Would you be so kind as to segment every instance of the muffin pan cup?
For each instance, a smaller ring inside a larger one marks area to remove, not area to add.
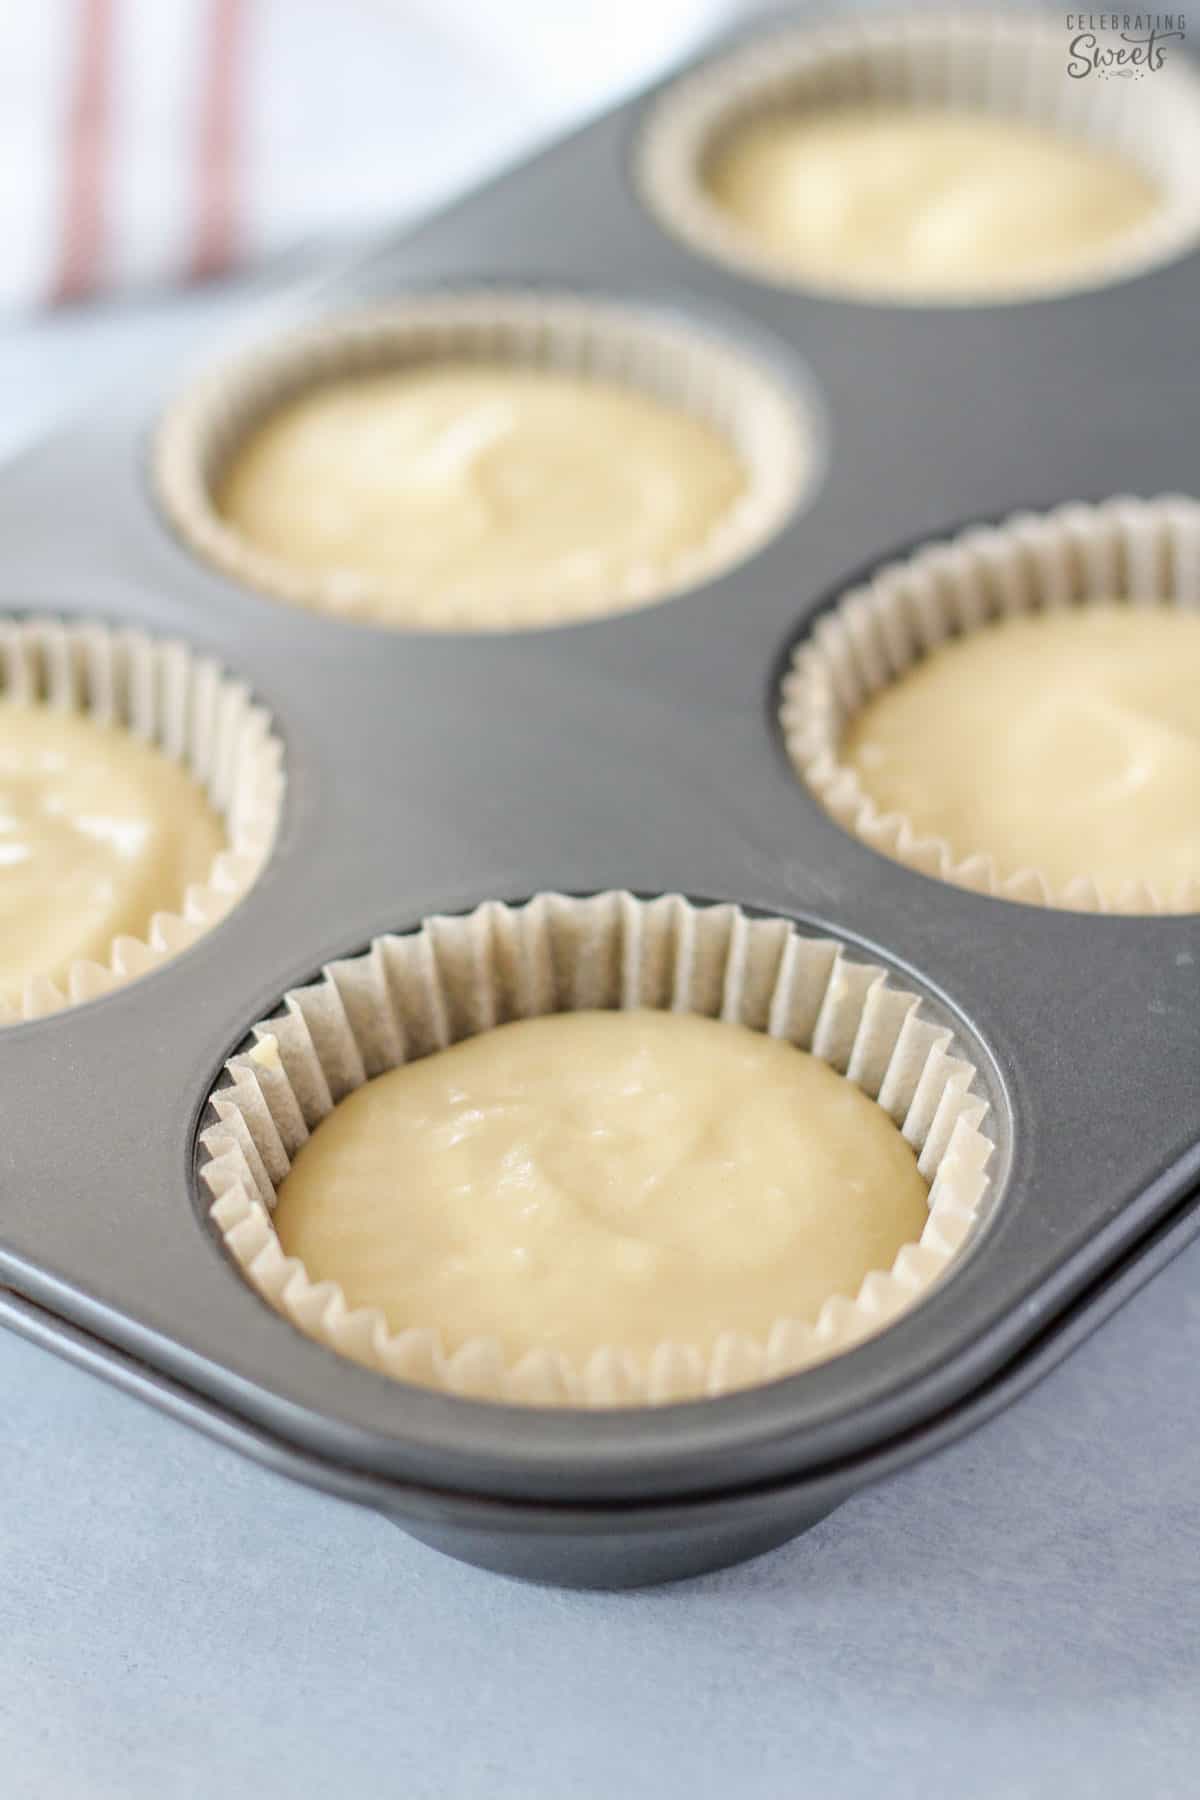
[[[95,998],[159,966],[221,920],[251,885],[269,855],[278,820],[282,794],[281,747],[262,708],[211,659],[194,657],[183,643],[107,629],[100,623],[68,625],[51,617],[0,621],[0,693],[17,702],[126,729],[133,741],[150,745],[185,769],[221,815],[227,841],[202,883],[186,890],[176,911],[153,914],[142,937],[115,936],[103,963],[76,957],[59,983],[40,973],[27,979],[22,993],[6,1002],[0,993],[0,1028]]]
[[[1051,617],[1124,597],[1131,607],[1193,615],[1200,607],[1200,504],[1169,495],[1150,503],[1117,498],[1097,507],[1070,504],[1043,515],[1016,515],[994,530],[977,527],[877,571],[869,584],[847,592],[798,645],[780,689],[780,720],[786,746],[797,773],[846,830],[904,864],[983,893],[1073,910],[1144,914],[1200,912],[1200,881],[1192,877],[1156,882],[1150,870],[1131,867],[1120,881],[1099,882],[1085,862],[1062,884],[982,838],[968,847],[919,831],[912,817],[880,809],[862,775],[840,756],[842,735],[860,712],[940,646],[1001,621]],[[943,753],[954,755],[955,742],[935,715],[929,729],[941,732]]]
[[[761,279],[861,300],[940,305],[1013,304],[1094,287],[1141,273],[1195,247],[1200,235],[1200,196],[1193,176],[1200,149],[1200,89],[1184,59],[1164,60],[1149,104],[1133,82],[1068,77],[1070,35],[1061,17],[1031,7],[935,9],[915,7],[863,11],[815,27],[813,21],[761,31],[741,52],[723,55],[670,87],[643,136],[637,165],[643,192],[666,226],[701,251]],[[1074,268],[1034,271],[997,287],[925,292],[857,279],[804,275],[784,248],[767,244],[725,212],[703,185],[705,162],[745,118],[787,114],[796,108],[877,104],[1007,115],[1130,158],[1159,186],[1160,204],[1145,220],[1083,256]]]
[[[541,893],[519,908],[489,901],[466,916],[427,920],[417,933],[376,939],[366,954],[330,964],[321,980],[289,993],[272,1017],[253,1026],[254,1048],[231,1059],[208,1105],[215,1121],[200,1134],[200,1179],[212,1197],[210,1215],[232,1259],[255,1289],[308,1336],[374,1369],[441,1391],[534,1405],[632,1406],[719,1395],[812,1365],[879,1331],[941,1279],[991,1210],[995,1190],[987,1171],[995,1150],[972,1065],[952,1052],[954,1024],[887,980],[885,970],[844,956],[841,945],[729,906],[694,907],[679,894],[644,899],[615,891],[588,897]],[[272,1217],[293,1162],[330,1112],[372,1078],[507,1023],[592,1010],[646,1009],[720,1021],[797,1045],[874,1100],[909,1145],[928,1192],[923,1227],[884,1263],[860,1269],[852,1286],[829,1285],[814,1316],[770,1312],[739,1331],[717,1318],[707,1345],[663,1336],[642,1355],[628,1349],[617,1291],[603,1337],[575,1356],[536,1346],[517,1358],[484,1332],[448,1343],[435,1315],[390,1328],[380,1306],[351,1307],[338,1282],[286,1252]]]
[[[760,364],[741,347],[652,310],[624,307],[538,289],[512,291],[493,286],[457,295],[407,297],[265,343],[208,372],[170,408],[153,442],[152,478],[161,506],[177,533],[198,555],[237,582],[340,617],[400,629],[476,630],[469,591],[429,598],[347,570],[313,573],[256,548],[221,516],[213,495],[222,475],[261,422],[323,382],[453,362],[610,381],[704,422],[738,455],[746,489],[713,523],[704,540],[656,565],[631,570],[609,595],[589,585],[565,597],[560,613],[517,592],[493,604],[490,629],[532,628],[625,611],[686,590],[754,553],[820,478],[823,430],[817,407],[776,366]]]
[[[1200,1171],[1200,933],[1195,916],[1127,918],[1054,912],[957,890],[886,860],[835,825],[790,769],[776,719],[779,683],[794,644],[820,610],[884,560],[953,528],[1071,499],[1183,488],[1200,427],[1200,396],[1182,379],[1200,283],[1195,256],[1105,291],[1023,306],[936,309],[843,305],[767,288],[695,256],[663,233],[638,199],[629,169],[647,105],[638,100],[277,311],[278,328],[421,288],[496,282],[592,292],[675,311],[811,373],[828,416],[830,463],[809,504],[752,560],[689,594],[622,617],[507,636],[384,633],[293,609],[224,580],[178,544],[154,507],[146,467],[152,428],[185,379],[146,380],[0,474],[0,610],[101,618],[181,639],[230,670],[269,711],[284,742],[288,785],[276,849],[256,884],[221,925],[159,971],[88,1006],[0,1031],[6,1125],[0,1189],[0,1308],[13,1323],[273,1466],[382,1511],[451,1553],[529,1577],[615,1586],[696,1572],[779,1543],[862,1485],[964,1430],[1015,1395],[1195,1228]],[[324,965],[431,915],[551,889],[589,894],[614,888],[738,903],[839,941],[949,1018],[991,1111],[997,1208],[959,1265],[915,1310],[857,1349],[798,1375],[718,1399],[622,1412],[521,1409],[429,1393],[384,1378],[309,1342],[251,1293],[223,1254],[195,1176],[196,1141],[208,1092],[252,1025]]]

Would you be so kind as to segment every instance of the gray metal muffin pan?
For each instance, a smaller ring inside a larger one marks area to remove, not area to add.
[[[1185,377],[1200,287],[1200,255],[1096,294],[997,308],[916,309],[839,303],[770,288],[705,262],[664,235],[634,192],[629,162],[646,103],[638,99],[278,310],[278,325],[416,288],[493,282],[601,292],[716,325],[810,371],[828,417],[828,468],[807,509],[750,561],[688,595],[612,619],[505,636],[390,633],[319,617],[243,590],[195,562],[160,521],[146,479],[148,434],[179,380],[150,381],[0,474],[0,610],[99,616],[185,637],[249,680],[274,714],[287,748],[288,796],[279,845],[256,889],[218,929],[162,971],[88,1006],[0,1032],[0,1317],[272,1466],[381,1511],[448,1553],[537,1580],[622,1586],[695,1572],[756,1553],[802,1530],[857,1488],[958,1435],[1021,1392],[1200,1226],[1200,920],[1075,916],[974,896],[889,863],[833,825],[789,770],[775,723],[777,681],[788,647],[851,578],[899,547],[1023,505],[1194,487],[1200,389]],[[844,939],[950,1009],[994,1107],[1000,1204],[959,1267],[918,1308],[862,1348],[806,1373],[728,1398],[632,1412],[570,1413],[477,1404],[394,1384],[309,1342],[256,1297],[223,1255],[195,1179],[195,1129],[222,1061],[287,988],[381,932],[488,898],[619,887],[737,901]]]

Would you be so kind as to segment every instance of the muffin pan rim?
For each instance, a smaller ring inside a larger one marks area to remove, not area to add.
[[[229,1411],[219,1403],[74,1324],[65,1324],[13,1289],[0,1286],[0,1320],[68,1360],[101,1374],[122,1389],[146,1397],[147,1388],[160,1391],[159,1406],[268,1467],[359,1502],[374,1505],[401,1524],[407,1518],[403,1506],[388,1507],[387,1502],[427,1493],[439,1505],[486,1506],[498,1516],[521,1510],[521,1495],[507,1498],[449,1489],[430,1490],[338,1464]],[[974,1428],[980,1410],[986,1417],[1008,1405],[1012,1386],[1020,1392],[1037,1383],[1200,1231],[1200,1188],[1188,1189],[1157,1229],[1128,1253],[1100,1283],[1106,1297],[1097,1317],[1088,1292],[1052,1321],[1030,1349],[1002,1366],[990,1380],[943,1413],[862,1453],[856,1463],[872,1465],[870,1478],[895,1472],[929,1452],[931,1437],[939,1449]],[[587,1512],[599,1520],[661,1511],[680,1503],[652,1493],[640,1502],[529,1501],[529,1509],[544,1517],[568,1518]],[[812,1485],[847,1471],[850,1459],[810,1471],[783,1475],[775,1485],[778,1491],[795,1484]],[[682,1505],[701,1507],[710,1499],[734,1499],[764,1491],[753,1486],[702,1492],[682,1499]]]
[[[617,1485],[601,1480],[598,1463],[586,1470],[586,1480],[552,1481],[553,1461],[535,1454],[532,1441],[511,1457],[507,1473],[494,1463],[472,1467],[470,1480],[456,1479],[450,1464],[431,1475],[429,1467],[348,1455],[353,1441],[306,1429],[306,1421],[281,1399],[262,1409],[231,1403],[230,1393],[191,1379],[186,1368],[153,1355],[153,1341],[118,1339],[103,1329],[103,1311],[66,1309],[53,1280],[20,1281],[21,1265],[9,1262],[6,1272],[19,1280],[0,1283],[0,1292],[26,1299],[45,1317],[51,1335],[56,1320],[67,1340],[75,1332],[118,1366],[126,1362],[225,1421],[231,1431],[251,1433],[278,1444],[286,1455],[330,1461],[346,1479],[386,1483],[394,1493],[407,1486],[469,1501],[476,1497],[500,1507],[523,1498],[565,1518],[580,1507],[627,1509],[798,1484],[819,1479],[830,1469],[886,1458],[891,1448],[936,1430],[941,1420],[972,1412],[978,1398],[1012,1374],[1018,1382],[1030,1351],[1082,1319],[1081,1337],[1089,1331],[1088,1295],[1153,1256],[1160,1236],[1175,1237],[1180,1220],[1200,1214],[1200,1155],[1192,1154],[1157,1222],[1124,1247],[1099,1279],[1075,1283],[1064,1306],[1051,1313],[1032,1339],[1006,1344],[973,1381],[918,1406],[884,1408],[891,1418],[861,1420],[857,1414],[836,1413],[837,1431],[826,1431],[815,1454],[778,1456],[774,1448],[788,1421],[772,1420],[772,1434],[757,1446],[748,1432],[726,1442],[708,1442],[686,1460],[677,1446],[678,1472],[661,1456],[640,1459],[634,1482]],[[611,1419],[673,1423],[673,1416],[698,1414],[757,1400],[808,1379],[804,1373],[718,1400],[625,1412],[552,1413],[554,1419],[580,1420],[603,1430]],[[528,1408],[456,1400],[452,1404],[515,1427],[533,1416]],[[753,1474],[734,1480],[712,1476],[714,1452],[744,1456],[754,1451]],[[608,1447],[613,1457],[626,1455],[626,1446]],[[1180,1247],[1200,1226],[1178,1237]]]

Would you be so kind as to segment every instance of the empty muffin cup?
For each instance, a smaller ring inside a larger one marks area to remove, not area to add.
[[[915,13],[859,17],[821,28],[790,27],[755,37],[670,86],[650,116],[638,153],[639,182],[647,202],[664,226],[697,251],[758,278],[839,298],[921,305],[987,304],[1033,299],[1107,284],[1179,257],[1200,242],[1200,83],[1168,42],[1144,81],[1079,78],[1063,21],[1029,14]]]
[[[153,474],[161,505],[184,543],[230,578],[280,599],[345,619],[400,629],[506,631],[619,613],[692,588],[753,553],[782,526],[820,470],[820,431],[815,405],[795,377],[708,329],[650,309],[537,291],[488,291],[415,297],[327,319],[252,350],[204,378],[169,410],[157,437]]]
[[[516,907],[492,901],[465,917],[433,917],[411,934],[379,938],[365,954],[334,963],[253,1029],[254,1046],[230,1058],[200,1136],[200,1170],[216,1228],[236,1267],[263,1298],[314,1340],[399,1380],[488,1399],[573,1407],[634,1406],[713,1395],[778,1377],[839,1353],[885,1327],[942,1278],[990,1202],[985,1102],[948,1029],[877,968],[779,918],[751,917],[736,907],[613,892],[586,899],[546,893]],[[327,1261],[287,1253],[280,1216],[291,1205],[290,1239],[334,1248],[375,1300],[356,1304]],[[365,1135],[376,1100],[385,1115],[409,1093],[413,1103],[382,1143]],[[873,1245],[885,1211],[892,1236],[845,1275],[857,1232]],[[854,1158],[878,1138],[884,1173],[875,1193]],[[397,1312],[377,1292],[388,1268],[408,1297]],[[317,1233],[306,1240],[296,1204],[315,1204]],[[368,1211],[386,1201],[386,1237],[378,1239]],[[512,1332],[495,1320],[504,1294],[512,1294]],[[768,1156],[777,1137],[786,1154],[781,1173]],[[522,1089],[513,1073],[533,1067],[537,1079]],[[293,1199],[307,1165],[315,1179]],[[819,1282],[828,1257],[842,1270]]]
[[[789,756],[799,776],[844,828],[895,861],[982,894],[1074,910],[1141,914],[1196,911],[1200,905],[1200,840],[1195,827],[1200,778],[1200,506],[1190,499],[1170,497],[1063,506],[1044,515],[1018,514],[999,527],[976,527],[882,568],[823,615],[796,648],[782,691],[781,721]]]
[[[282,754],[268,715],[243,684],[180,642],[154,640],[140,631],[44,618],[0,622],[0,865],[5,876],[0,944],[0,1025],[18,1023],[97,997],[160,966],[218,923],[251,887],[272,849],[283,797]]]

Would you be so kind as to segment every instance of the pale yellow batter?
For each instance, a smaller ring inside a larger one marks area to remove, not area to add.
[[[1084,274],[1126,232],[1144,222],[1160,202],[1157,188],[1136,165],[1087,141],[1009,117],[895,105],[850,106],[767,115],[737,125],[715,149],[705,173],[709,192],[749,238],[804,279],[823,285],[898,295],[959,296],[1016,291],[1031,283]]]
[[[1002,878],[1030,868],[1043,872],[1057,889],[1079,875],[1091,875],[1107,899],[1125,882],[1147,880],[1165,902],[1184,878],[1200,878],[1200,614],[1168,606],[1144,607],[1105,603],[1008,620],[964,635],[919,662],[898,682],[881,690],[851,722],[841,751],[879,810],[906,814],[920,834],[945,838],[956,861],[974,853],[992,853]]]
[[[206,881],[225,840],[222,826],[201,788],[183,769],[124,729],[100,725],[82,715],[0,699],[0,998],[16,1009],[27,977],[44,975],[62,987],[70,964],[81,957],[106,964],[117,935],[146,936],[154,912],[181,909],[187,885]]]
[[[458,617],[484,625],[514,618],[564,618],[621,606],[624,584],[660,574],[666,582],[678,561],[701,548],[746,488],[745,469],[724,436],[694,416],[623,384],[507,365],[451,362],[331,381],[301,394],[267,419],[236,452],[216,494],[218,509],[243,538],[282,564],[330,579],[329,601],[382,619],[429,618],[441,605]]]
[[[693,1015],[635,1011],[561,1014],[502,1026],[369,1082],[340,1104],[319,1126],[282,1184],[275,1220],[284,1250],[302,1260],[313,1280],[338,1280],[350,1306],[380,1306],[391,1328],[440,1327],[450,1352],[477,1334],[495,1335],[512,1358],[533,1347],[551,1347],[581,1359],[603,1344],[647,1352],[665,1338],[709,1348],[725,1328],[763,1335],[778,1317],[812,1320],[831,1293],[854,1296],[868,1271],[890,1268],[901,1246],[919,1237],[927,1217],[927,1190],[909,1146],[881,1108],[828,1066],[778,1039]]]

